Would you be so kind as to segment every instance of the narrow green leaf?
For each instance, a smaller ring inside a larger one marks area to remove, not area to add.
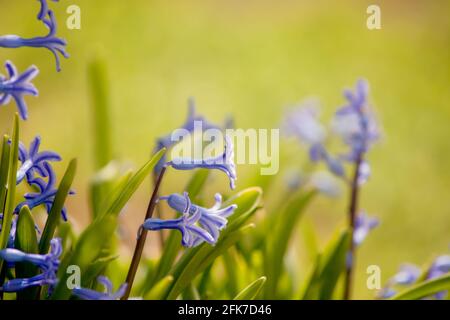
[[[254,300],[264,285],[267,279],[264,275],[251,283],[238,294],[233,300]]]
[[[4,135],[2,143],[2,150],[0,166],[0,212],[4,212],[4,208],[7,191],[7,184],[9,164],[10,154],[10,144],[8,143],[9,139],[9,135]]]
[[[317,193],[313,192],[303,193],[299,194],[288,203],[284,210],[281,211],[279,215],[282,217],[273,228],[267,248],[265,263],[265,269],[268,279],[265,289],[266,293],[266,298],[272,298],[276,296],[279,279],[282,273],[282,269],[285,256],[289,241],[300,218],[306,207]]]
[[[112,158],[112,148],[111,133],[110,116],[109,87],[106,75],[106,68],[102,60],[96,58],[88,65],[88,77],[90,90],[92,101],[92,106],[94,125],[94,140],[95,146],[94,150],[95,158],[95,168],[99,169],[105,166]]]
[[[77,163],[76,159],[72,159],[69,164],[63,177],[60,183],[56,194],[43,231],[39,245],[39,250],[40,254],[46,254],[48,251],[50,246],[50,242],[54,235],[56,229],[60,221],[61,217],[61,211],[63,207],[70,190],[71,186],[75,176],[76,169]]]
[[[118,255],[111,255],[105,257],[99,258],[92,262],[86,269],[82,277],[82,287],[89,288],[93,282],[96,283],[96,280],[98,276],[102,274],[103,271],[107,268],[110,263],[118,258]]]
[[[113,215],[117,216],[134,193],[143,181],[150,173],[154,167],[159,161],[165,152],[164,148],[159,151],[131,178],[127,182],[122,189],[115,198],[110,201],[109,209],[105,211],[104,215],[106,214]]]
[[[163,299],[163,298],[166,294],[170,286],[173,281],[173,277],[169,275],[163,278],[159,281],[152,287],[150,291],[149,291],[144,295],[144,299],[147,300],[158,300]]]
[[[302,300],[315,300],[319,299],[320,291],[320,284],[321,262],[321,256],[322,255],[318,254],[310,275],[305,283],[305,285],[303,291]]]
[[[350,232],[344,230],[337,239],[331,241],[329,245],[328,249],[324,255],[323,263],[320,278],[321,284],[320,295],[320,299],[323,300],[331,299],[335,288],[339,278],[345,269],[347,253],[349,248],[350,242]]]
[[[9,161],[7,191],[3,221],[2,230],[0,238],[0,250],[6,248],[10,231],[13,213],[15,207],[14,203],[15,199],[16,182],[16,178],[18,166],[18,157],[19,135],[19,118],[17,112],[14,117],[13,132],[11,142],[11,147]],[[3,259],[0,262],[0,271],[3,264]]]
[[[36,254],[38,253],[38,242],[36,234],[35,224],[28,206],[23,206],[20,211],[18,218],[17,225],[15,243],[15,248],[24,252]],[[16,278],[30,278],[36,275],[38,271],[38,267],[30,263],[16,263]],[[37,288],[30,288],[17,292],[17,298],[20,300],[29,300],[36,299],[38,293]]]
[[[450,272],[440,277],[425,281],[415,285],[414,286],[403,291],[396,295],[391,298],[393,300],[416,300],[433,295],[439,292],[444,291],[450,290]]]

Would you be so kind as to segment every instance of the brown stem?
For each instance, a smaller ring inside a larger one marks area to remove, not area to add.
[[[159,237],[159,248],[161,252],[164,246],[164,230],[162,230],[158,233]],[[162,210],[161,206],[157,203],[156,204],[156,216],[157,218],[162,219]],[[153,176],[154,183],[155,187],[159,176],[159,175],[155,173]],[[157,192],[156,196],[159,198],[159,192]]]
[[[358,201],[359,189],[358,182],[359,172],[362,160],[362,155],[359,155],[355,163],[354,175],[351,184],[351,190],[349,210],[348,214],[350,234],[350,247],[348,253],[350,257],[350,263],[347,265],[345,277],[344,299],[349,300],[351,296],[352,291],[353,277],[354,270],[356,257],[355,256],[355,247],[353,239],[356,216],[358,208]]]
[[[142,229],[139,234],[131,263],[128,272],[126,280],[127,288],[125,293],[121,300],[127,300],[130,294],[134,280],[142,254],[144,248],[147,235],[147,230]],[[158,191],[163,177],[166,170],[164,166],[159,174],[147,210],[144,221],[152,217],[157,201],[158,197]]]

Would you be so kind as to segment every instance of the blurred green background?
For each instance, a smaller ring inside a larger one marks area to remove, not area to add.
[[[374,296],[365,286],[365,268],[371,264],[380,265],[384,281],[405,261],[423,264],[437,254],[447,252],[450,241],[450,158],[449,135],[450,113],[450,34],[449,1],[376,1],[381,8],[382,30],[369,31],[366,27],[366,8],[372,1],[228,1],[61,0],[59,4],[51,3],[59,23],[58,34],[67,39],[70,59],[62,61],[63,72],[56,74],[53,57],[48,51],[35,49],[0,50],[0,62],[11,59],[21,71],[34,63],[42,71],[34,82],[40,91],[39,98],[27,98],[30,120],[22,124],[22,140],[27,143],[38,133],[42,136],[44,148],[59,151],[66,160],[76,156],[79,160],[79,170],[75,185],[78,194],[67,202],[71,218],[79,230],[88,222],[88,183],[93,171],[93,124],[86,65],[97,53],[105,59],[111,90],[111,109],[115,157],[139,166],[147,160],[154,146],[154,139],[180,125],[185,120],[187,98],[194,95],[200,112],[213,121],[222,123],[226,115],[232,114],[239,128],[278,128],[285,107],[312,95],[320,97],[326,116],[343,103],[342,89],[353,85],[358,77],[368,78],[372,89],[371,97],[383,123],[385,137],[370,155],[374,175],[363,191],[361,206],[371,214],[379,216],[382,222],[359,250],[356,297],[369,298]],[[35,18],[39,7],[37,0],[0,1],[0,34],[16,34],[29,37],[47,32]],[[344,219],[347,194],[342,199],[317,199],[308,213],[320,231],[323,243],[327,240],[335,226]],[[132,200],[124,219],[135,231],[144,213],[150,188],[147,183]],[[305,150],[300,146],[284,143],[281,152],[285,169],[305,162]],[[81,7],[82,30],[68,30],[65,25],[66,9],[72,3]],[[249,186],[256,168],[238,168],[238,189]],[[15,106],[0,107],[1,131],[8,132]],[[284,195],[273,188],[266,191],[265,200],[269,207]],[[165,193],[179,191],[178,177],[171,176],[164,186]],[[65,163],[55,165],[60,173],[66,167]],[[128,236],[130,245],[135,237],[133,233]]]

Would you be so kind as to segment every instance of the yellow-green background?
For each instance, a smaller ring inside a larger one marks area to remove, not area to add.
[[[366,28],[366,8],[372,1],[228,1],[61,0],[59,4],[51,3],[57,14],[60,35],[67,39],[70,59],[62,62],[63,72],[56,74],[53,58],[48,51],[35,49],[0,50],[0,62],[10,59],[22,70],[34,63],[42,71],[34,82],[40,91],[39,98],[27,98],[30,120],[23,122],[22,138],[27,144],[36,133],[42,135],[44,148],[59,151],[66,160],[72,157],[79,158],[79,171],[75,186],[77,193],[68,203],[72,219],[79,229],[87,222],[87,186],[93,166],[91,109],[85,66],[94,53],[100,52],[107,64],[111,90],[114,150],[118,158],[140,165],[147,159],[153,147],[155,137],[166,133],[183,122],[186,112],[186,101],[189,96],[196,97],[200,112],[218,123],[228,114],[234,115],[238,128],[272,128],[278,126],[285,106],[312,95],[321,97],[326,115],[344,102],[340,91],[362,76],[370,80],[372,101],[376,106],[384,127],[384,140],[370,155],[374,176],[363,191],[362,207],[379,216],[382,222],[359,251],[357,297],[370,297],[374,294],[365,288],[365,267],[370,264],[380,265],[384,281],[404,261],[423,263],[436,254],[448,252],[450,241],[450,126],[449,1],[377,1],[381,8],[382,30],[370,31]],[[47,32],[35,18],[39,2],[28,0],[0,1],[0,34],[38,35]],[[340,200],[317,200],[309,211],[325,241],[333,229],[344,217],[345,197]],[[145,185],[132,200],[125,217],[134,227],[138,225],[147,202],[149,186]],[[69,30],[65,27],[66,9],[72,3],[81,7],[82,30]],[[0,107],[1,131],[8,132],[15,106]],[[303,161],[305,152],[300,146],[283,144],[290,147],[290,159],[283,162],[292,166]],[[180,191],[173,175],[164,187],[166,191]],[[250,184],[242,167],[238,189]],[[273,190],[265,195],[268,204],[279,195]],[[65,165],[59,164],[55,166],[60,173]]]

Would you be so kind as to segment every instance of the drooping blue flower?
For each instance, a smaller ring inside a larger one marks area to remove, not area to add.
[[[373,229],[379,225],[379,219],[375,217],[370,217],[364,212],[362,212],[356,217],[353,235],[353,241],[356,246],[359,246],[364,240],[372,229]]]
[[[40,178],[34,178],[31,182],[30,180],[30,185],[36,186],[39,192],[30,193],[24,194],[25,201],[21,202],[15,209],[15,213],[18,213],[23,206],[26,205],[31,209],[32,209],[40,205],[45,205],[47,212],[49,213],[52,207],[53,203],[57,190],[55,187],[56,178],[53,170],[48,162],[44,162],[43,167],[48,177],[48,182]],[[67,222],[67,209],[64,206],[61,213],[63,220]],[[74,192],[70,190],[69,194],[74,194]]]
[[[202,211],[197,208],[199,207],[192,205],[187,193],[184,193],[184,200],[180,200],[177,196],[173,196],[170,201],[171,201],[172,205],[177,207],[182,206],[182,217],[175,219],[171,219],[165,220],[153,218],[147,219],[141,227],[147,230],[156,231],[164,229],[171,229],[180,231],[182,235],[182,245],[186,247],[192,247],[198,244],[199,242],[198,238],[211,244],[216,244],[216,239],[207,231],[199,226],[199,221],[202,217]]]
[[[60,263],[59,259],[62,253],[62,244],[60,238],[53,238],[50,243],[51,245],[50,252],[44,255],[25,253],[19,250],[8,248],[0,251],[0,258],[3,259],[9,263],[29,262],[39,267],[43,271],[39,274],[30,278],[20,278],[7,281],[0,289],[0,291],[9,292],[15,292],[34,286],[50,285],[52,288],[57,282],[57,273]]]
[[[127,287],[126,283],[122,284],[116,292],[113,292],[113,287],[111,281],[107,277],[103,276],[98,276],[97,281],[104,286],[106,292],[99,292],[91,289],[85,288],[74,288],[72,293],[79,298],[85,300],[117,300],[121,298],[125,293]]]
[[[354,93],[350,90],[345,90],[344,95],[348,103],[344,106],[337,110],[334,119],[334,129],[342,138],[345,144],[349,146],[351,151],[341,157],[348,161],[354,162],[370,149],[373,144],[380,138],[380,132],[378,124],[374,114],[368,102],[369,85],[367,81],[361,79],[357,81]]]
[[[48,14],[50,10],[48,5],[47,0],[37,0],[39,1],[41,6],[37,18],[40,20],[44,20],[45,18]],[[58,2],[60,0],[51,0],[54,2]]]
[[[166,163],[166,166],[170,166],[175,169],[180,170],[191,170],[199,168],[212,169],[216,169],[221,171],[225,173],[228,177],[230,181],[230,188],[233,189],[235,188],[235,182],[237,178],[236,174],[236,170],[234,162],[234,147],[230,137],[225,135],[225,144],[223,153],[215,157],[204,159],[182,158],[176,158]]]
[[[207,231],[213,238],[215,243],[218,240],[221,230],[225,228],[228,222],[227,218],[234,213],[237,207],[235,204],[222,208],[222,196],[218,193],[215,194],[215,204],[210,208],[205,208],[191,203],[187,193],[183,195],[177,194],[176,193],[166,197],[160,197],[160,200],[167,200],[167,202],[171,208],[178,212],[184,212],[185,208],[190,205],[189,213],[192,217],[198,210],[200,213],[200,219],[198,220],[198,224]],[[195,246],[203,242],[202,238],[198,237],[197,238],[192,245]]]
[[[67,44],[65,40],[60,38],[56,37],[56,28],[57,30],[56,20],[52,11],[48,9],[47,16],[42,19],[42,20],[45,25],[49,30],[49,33],[45,36],[41,37],[27,38],[23,38],[16,35],[10,35],[0,36],[0,47],[9,48],[31,47],[38,48],[46,48],[52,52],[56,60],[56,65],[57,71],[61,71],[60,63],[60,59],[58,53],[62,55],[63,57],[68,58],[69,56],[65,50]]]
[[[26,177],[29,184],[35,179],[35,170],[43,177],[47,177],[48,173],[43,164],[49,161],[60,161],[61,157],[57,153],[50,151],[45,151],[39,152],[41,140],[40,136],[36,136],[30,144],[28,152],[25,146],[21,142],[19,145],[19,160],[21,161],[21,165],[17,172],[17,185]]]
[[[220,126],[218,126],[207,121],[205,117],[196,113],[194,98],[190,98],[188,102],[188,113],[187,118],[183,125],[179,129],[184,130],[188,133],[193,133],[198,126],[201,126],[201,130],[205,131],[209,129],[216,129],[221,130]],[[180,141],[173,138],[172,133],[171,133],[157,139],[155,150],[154,152],[158,152],[160,150],[164,148],[169,149]],[[160,172],[160,171],[166,162],[166,157],[164,154],[163,156],[155,167],[155,172]],[[227,120],[226,126],[230,125]]]
[[[13,97],[20,115],[23,120],[26,120],[28,116],[27,107],[24,98],[25,95],[38,96],[38,91],[30,81],[40,72],[34,65],[30,67],[23,73],[19,75],[16,68],[11,61],[8,61],[4,64],[8,74],[8,78],[7,78],[0,74],[0,106],[8,104]]]

